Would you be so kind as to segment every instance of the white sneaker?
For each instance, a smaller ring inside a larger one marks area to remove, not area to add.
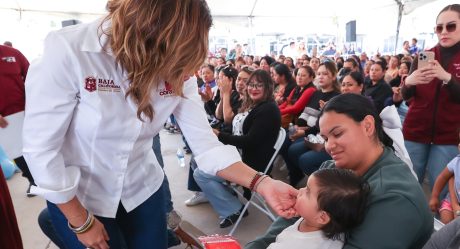
[[[209,202],[204,193],[202,192],[195,192],[195,193],[192,197],[185,201],[185,205],[188,206],[194,206],[203,203]]]
[[[170,211],[172,212],[167,213],[167,224],[169,228],[173,230],[178,227],[179,224],[182,220],[182,216],[175,210]]]

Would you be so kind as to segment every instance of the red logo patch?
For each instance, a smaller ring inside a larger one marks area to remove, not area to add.
[[[96,91],[97,87],[96,81],[97,82],[96,78],[90,76],[85,78],[85,89],[90,92]]]
[[[167,96],[172,96],[174,92],[173,92],[171,84],[169,82],[165,82],[165,88],[159,90],[159,95],[162,96],[166,97]]]
[[[165,87],[166,91],[172,91],[172,88],[170,83],[169,82],[165,82]]]

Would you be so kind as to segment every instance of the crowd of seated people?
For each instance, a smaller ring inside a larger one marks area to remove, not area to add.
[[[281,153],[289,171],[288,181],[295,187],[304,176],[312,175],[325,162],[332,158],[325,145],[325,141],[315,141],[318,145],[309,141],[309,135],[323,134],[318,121],[318,117],[327,103],[336,96],[343,94],[351,94],[362,95],[368,100],[377,113],[382,115],[383,130],[394,129],[394,127],[385,127],[388,123],[387,107],[394,106],[398,113],[404,105],[404,113],[410,112],[411,103],[414,99],[413,85],[404,85],[406,77],[417,68],[411,63],[417,61],[417,57],[408,55],[380,56],[367,57],[363,52],[360,57],[355,55],[334,59],[326,57],[310,57],[305,54],[293,59],[289,57],[274,58],[269,56],[259,57],[255,56],[249,67],[260,66],[264,70],[271,73],[275,89],[273,98],[277,101],[279,112],[272,112],[272,117],[280,115],[282,127],[287,129],[290,123],[294,124],[296,129],[286,140]],[[414,174],[411,161],[413,154],[405,150],[404,141],[400,139],[389,144],[395,154],[405,165],[409,165],[409,174],[415,180],[422,181],[420,173]],[[235,201],[236,205],[232,213],[222,213],[217,204],[210,202],[222,218],[232,218],[233,214],[239,214],[242,203]],[[419,223],[421,227],[432,225],[427,210],[427,203],[425,199],[422,206],[418,207],[423,209],[423,219],[424,225]],[[425,227],[424,234],[417,242],[419,246],[426,242],[428,233]],[[404,114],[400,119],[400,125],[396,128],[398,135],[402,135],[401,125],[404,121]],[[244,140],[245,133],[236,134],[234,130],[232,137],[239,136]],[[422,203],[420,196],[421,192],[417,192],[417,201]],[[440,199],[446,193],[438,193]],[[439,208],[435,205],[431,208],[435,211]],[[232,219],[227,219],[227,223],[231,224]],[[450,81],[458,83],[455,78]],[[239,98],[245,99],[243,93]],[[390,117],[395,118],[392,111]],[[392,136],[393,141],[399,139]],[[402,146],[404,151],[398,151]],[[454,91],[458,88],[452,87]],[[431,177],[436,179],[436,175]]]
[[[280,152],[288,170],[288,183],[297,188],[303,177],[313,175],[320,168],[343,168],[355,171],[368,182],[371,188],[364,222],[350,233],[344,248],[379,248],[371,241],[385,241],[380,248],[421,248],[431,234],[433,218],[430,209],[437,215],[441,213],[442,221],[447,223],[460,216],[460,205],[454,200],[459,198],[459,182],[455,174],[460,168],[458,161],[460,118],[460,72],[453,64],[460,64],[460,35],[456,34],[456,43],[439,45],[431,50],[437,55],[432,69],[419,69],[417,56],[404,54],[370,57],[365,53],[334,58],[301,54],[296,57],[253,56],[239,52],[228,57],[223,49],[218,57],[209,57],[197,75],[203,83],[198,89],[209,120],[220,141],[238,148],[245,163],[259,171],[264,171],[273,153],[273,145],[277,139],[279,128],[286,128],[288,135]],[[209,202],[220,218],[219,227],[224,228],[233,225],[240,214],[243,204],[235,195],[223,179],[209,175],[199,170],[192,156],[189,178],[189,189],[196,192],[186,203],[187,207]],[[267,248],[281,231],[299,220],[279,218],[272,226],[267,234],[250,244],[247,248]],[[383,114],[392,105],[399,113],[398,120],[400,128],[388,127],[388,117]],[[429,189],[433,191],[429,207],[420,186],[425,178],[425,171],[428,171]],[[391,128],[397,133],[395,137],[384,132]],[[449,10],[445,12],[460,15],[460,10]],[[246,188],[244,197],[249,198],[251,194]],[[295,125],[293,131],[288,130],[289,124]],[[446,21],[450,19],[441,15]]]

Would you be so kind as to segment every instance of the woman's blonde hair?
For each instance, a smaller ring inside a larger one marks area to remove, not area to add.
[[[103,21],[111,24],[102,32],[110,37],[110,47],[115,57],[116,61],[127,73],[130,84],[126,96],[132,98],[138,106],[137,115],[140,120],[144,121],[142,114],[152,120],[155,112],[151,104],[152,92],[159,85],[160,81],[164,80],[171,84],[174,93],[178,96],[183,96],[182,90],[184,82],[184,77],[191,75],[199,68],[206,58],[208,49],[208,33],[213,21],[208,7],[205,0],[113,0],[107,4],[109,13]]]

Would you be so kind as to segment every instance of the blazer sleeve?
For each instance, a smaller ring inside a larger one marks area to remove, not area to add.
[[[61,150],[65,139],[66,133],[71,122],[74,110],[78,102],[79,87],[75,76],[69,68],[76,68],[72,62],[71,53],[65,53],[61,51],[70,51],[68,43],[53,31],[46,38],[43,56],[30,67],[25,84],[26,100],[25,116],[23,128],[23,154],[37,185],[32,187],[32,192],[41,196],[53,203],[64,203],[70,200],[75,196],[80,178],[79,168],[71,165],[66,168]]]

